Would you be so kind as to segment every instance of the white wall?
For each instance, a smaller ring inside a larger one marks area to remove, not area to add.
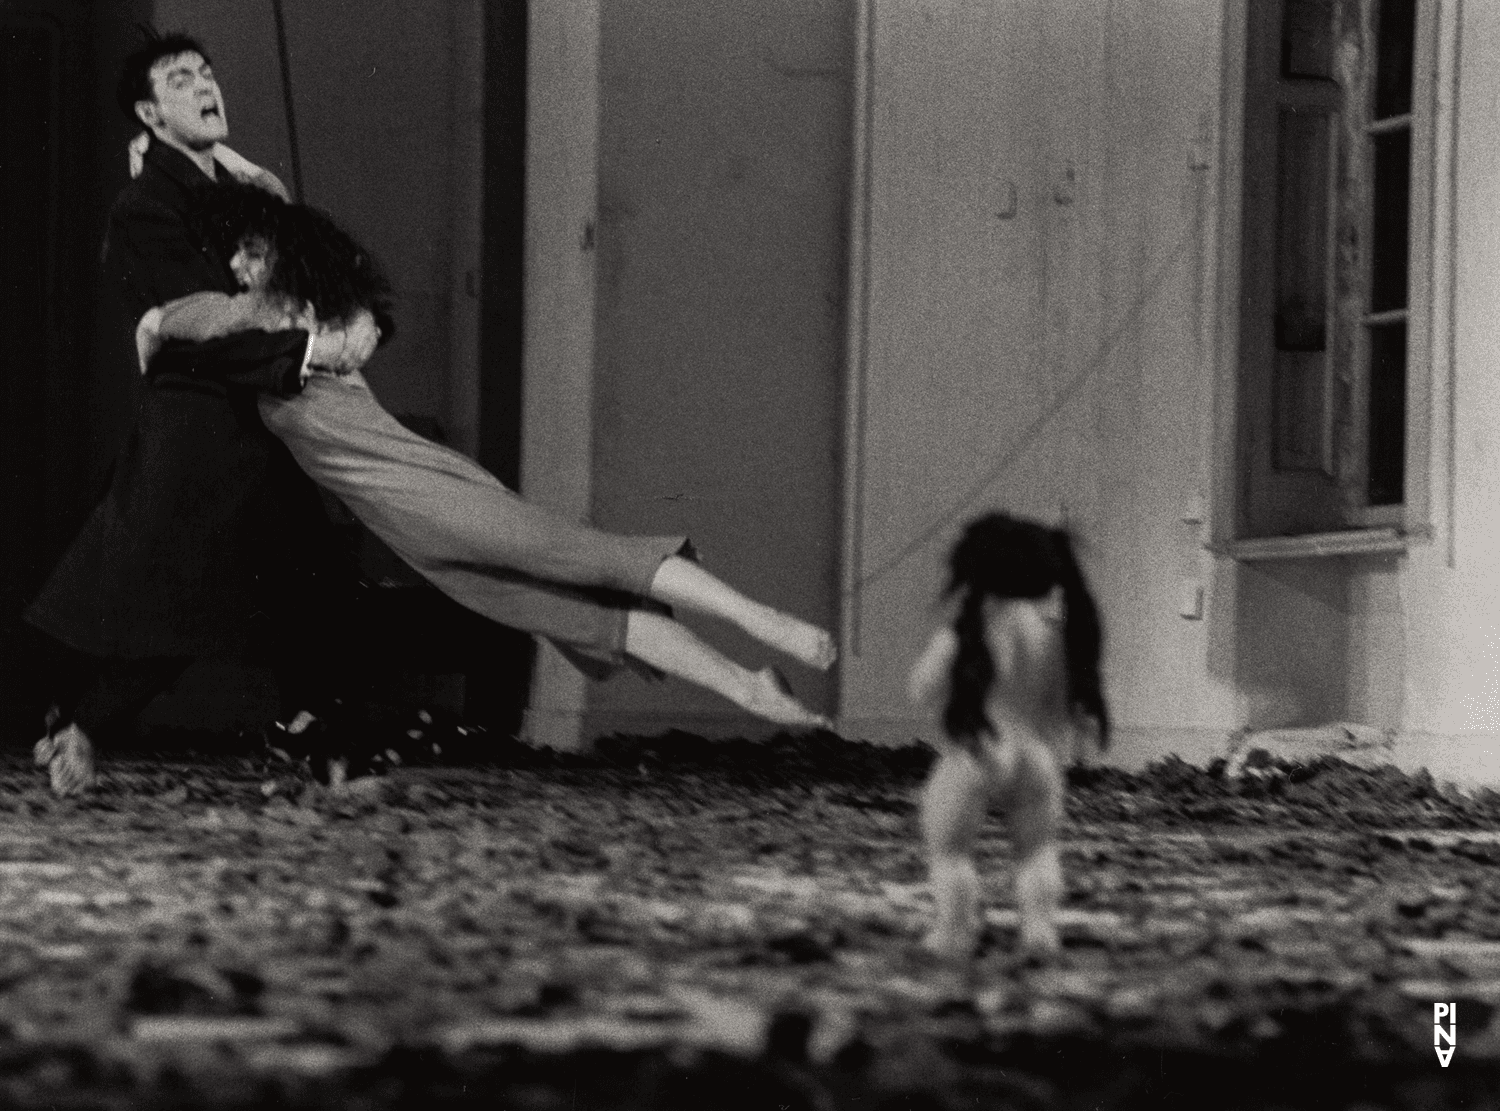
[[[1434,435],[1430,462],[1434,504],[1432,541],[1412,551],[1400,589],[1405,618],[1404,761],[1428,764],[1436,773],[1500,786],[1500,514],[1500,380],[1495,373],[1500,327],[1494,307],[1500,300],[1500,149],[1493,123],[1500,100],[1500,10],[1491,4],[1446,2],[1439,7],[1445,29],[1461,10],[1462,22],[1456,36],[1445,33],[1441,41],[1446,61],[1456,52],[1461,64],[1456,88],[1447,72],[1440,79],[1439,156],[1453,142],[1456,164],[1440,163],[1439,179],[1436,234],[1440,296],[1434,331]]]

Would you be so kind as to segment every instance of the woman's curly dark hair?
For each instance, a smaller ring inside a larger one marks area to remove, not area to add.
[[[374,258],[326,214],[310,206],[289,203],[257,187],[234,182],[211,191],[198,215],[204,236],[220,250],[223,258],[230,259],[244,240],[261,239],[273,253],[268,289],[310,306],[322,323],[347,323],[360,309],[370,310],[381,332],[382,344],[395,332],[390,306],[391,286]]]
[[[959,595],[959,610],[953,626],[959,643],[943,720],[946,731],[956,739],[973,739],[994,730],[984,708],[996,670],[985,642],[984,598],[1039,599],[1061,585],[1065,604],[1064,639],[1070,709],[1097,720],[1101,745],[1107,743],[1110,722],[1101,686],[1102,629],[1097,607],[1085,582],[1067,532],[995,512],[971,522],[951,554],[948,596]]]

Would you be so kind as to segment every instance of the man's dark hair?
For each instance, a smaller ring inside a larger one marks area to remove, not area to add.
[[[152,68],[163,59],[187,53],[197,53],[207,62],[212,62],[200,41],[182,31],[160,34],[144,27],[145,38],[142,44],[125,59],[116,88],[117,103],[126,116],[133,122],[140,123],[135,111],[135,105],[138,101],[155,99],[150,74]]]

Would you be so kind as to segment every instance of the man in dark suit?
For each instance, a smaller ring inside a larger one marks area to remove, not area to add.
[[[59,796],[85,791],[95,783],[95,740],[130,722],[196,658],[240,656],[254,644],[260,626],[299,597],[289,584],[328,579],[327,522],[315,489],[259,420],[254,392],[297,393],[311,364],[352,370],[369,358],[377,338],[372,322],[359,321],[345,332],[251,331],[203,344],[172,343],[155,358],[133,429],[115,464],[111,486],[25,615],[28,621],[76,653],[57,682],[59,708],[36,752]],[[122,191],[110,214],[103,261],[107,310],[131,330],[151,308],[191,293],[239,289],[227,262],[195,225],[195,213],[230,174],[213,154],[227,134],[223,100],[202,46],[185,35],[152,37],[126,62],[117,94],[122,109],[146,126],[152,137],[142,173]],[[311,642],[301,639],[302,650],[277,652],[284,701],[305,698]]]

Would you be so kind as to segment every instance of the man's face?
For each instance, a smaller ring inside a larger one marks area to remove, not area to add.
[[[198,53],[192,51],[159,60],[149,71],[154,100],[137,102],[137,113],[159,138],[172,145],[195,151],[206,150],[227,137],[228,132],[221,93],[208,62]]]

